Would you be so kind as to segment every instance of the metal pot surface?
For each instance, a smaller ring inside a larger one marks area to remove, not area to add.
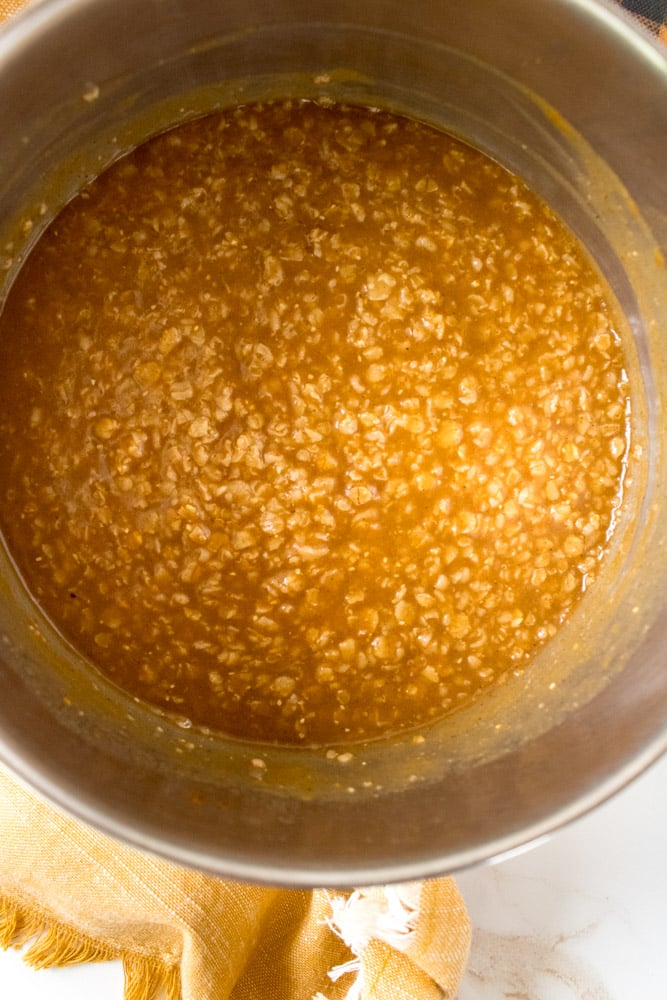
[[[667,747],[667,419],[667,57],[614,6],[594,0],[483,0],[398,3],[394,0],[131,0],[43,0],[12,21],[0,34],[0,263],[5,292],[22,260],[50,218],[88,178],[147,136],[206,110],[267,96],[324,96],[398,110],[445,128],[487,152],[524,178],[580,236],[609,282],[627,318],[643,465],[601,579],[531,669],[485,699],[422,734],[353,747],[351,760],[324,751],[251,745],[179,727],[122,695],[81,662],[29,600],[9,556],[0,552],[0,758],[41,794],[85,821],[144,850],[220,875],[271,884],[345,886],[434,876],[504,855],[543,836],[604,800],[654,761]]]

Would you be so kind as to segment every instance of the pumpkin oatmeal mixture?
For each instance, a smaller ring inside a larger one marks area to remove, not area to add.
[[[18,276],[0,319],[0,514],[5,540],[33,596],[66,638],[119,687],[185,721],[246,738],[310,744],[370,738],[436,720],[527,665],[556,632],[594,580],[618,515],[629,442],[630,396],[615,311],[607,291],[572,235],[520,181],[483,155],[428,126],[379,111],[302,101],[240,107],[180,126],[135,150],[88,187],[53,221]]]

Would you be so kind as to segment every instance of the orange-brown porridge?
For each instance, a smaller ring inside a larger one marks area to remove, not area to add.
[[[57,217],[20,272],[0,319],[0,517],[5,540],[36,600],[68,639],[122,689],[191,721],[243,737],[309,743],[372,737],[435,720],[527,664],[560,627],[595,577],[619,511],[629,440],[630,398],[623,353],[608,292],[571,234],[521,182],[487,158],[436,130],[383,112],[296,101],[236,108],[180,127],[144,145],[109,169]]]

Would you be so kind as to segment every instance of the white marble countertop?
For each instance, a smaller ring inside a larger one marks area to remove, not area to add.
[[[667,986],[667,757],[604,806],[536,847],[504,862],[461,874],[458,879],[474,925],[473,951],[458,1000],[666,1000]],[[16,952],[0,953],[0,997],[29,1000],[118,1000],[122,999],[122,973],[119,963],[35,972],[25,967]]]

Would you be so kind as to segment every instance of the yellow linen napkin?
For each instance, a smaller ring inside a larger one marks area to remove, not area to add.
[[[156,1000],[162,989],[168,1000],[408,1000],[435,1000],[454,997],[467,962],[471,932],[466,909],[452,879],[348,892],[281,890],[223,881],[143,855],[67,817],[28,792],[5,771],[0,769],[0,945],[6,947],[32,940],[24,958],[36,968],[112,959],[123,960],[126,978],[125,1000]]]

